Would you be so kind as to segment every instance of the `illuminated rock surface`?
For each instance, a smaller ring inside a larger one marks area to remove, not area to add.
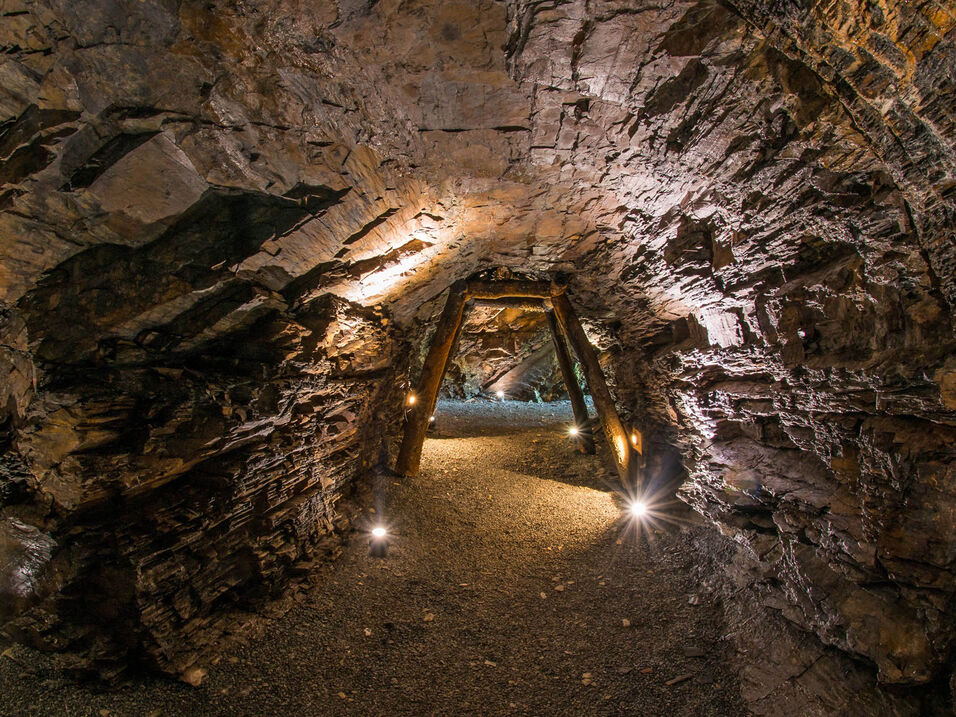
[[[951,673],[956,552],[956,363],[952,313],[956,305],[956,10],[951,3],[844,0],[812,4],[779,1],[360,2],[113,0],[12,0],[0,9],[0,420],[0,590],[8,634],[62,650],[107,675],[134,661],[181,674],[235,626],[234,616],[284,591],[290,578],[333,553],[348,512],[334,507],[395,445],[409,372],[450,282],[496,266],[545,279],[556,270],[571,274],[571,299],[599,336],[620,409],[646,432],[654,466],[673,448],[683,459],[682,497],[740,547],[730,570],[746,594],[824,643],[877,670],[882,683],[944,690]],[[460,358],[462,388],[502,376],[537,345],[523,336],[502,362],[475,351]]]
[[[507,400],[531,400],[542,397],[549,400],[565,393],[555,357],[544,313],[524,311],[519,308],[480,306],[472,310],[462,328],[457,353],[448,369],[443,392],[465,398],[483,393],[496,397],[500,390]]]

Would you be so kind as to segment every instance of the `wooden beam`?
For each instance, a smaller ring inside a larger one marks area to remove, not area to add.
[[[640,445],[640,440],[634,440],[620,419],[600,366],[597,354],[588,339],[564,291],[564,287],[556,285],[551,297],[555,315],[583,367],[586,379],[612,453],[617,471],[622,482],[629,486],[639,479],[641,459],[633,444]]]
[[[438,392],[459,335],[467,300],[466,285],[465,281],[457,281],[450,287],[449,294],[424,363],[416,391],[405,398],[406,419],[404,436],[395,467],[395,473],[407,476],[416,475],[419,470],[423,445],[430,419],[436,404]]]
[[[469,299],[500,299],[509,297],[547,299],[551,297],[551,287],[549,283],[544,281],[516,280],[511,279],[498,281],[485,281],[475,280],[468,282],[467,293]]]
[[[550,301],[533,298],[515,297],[508,297],[496,299],[474,299],[475,306],[492,306],[498,308],[513,308],[536,312],[545,311],[550,305]]]
[[[556,357],[570,398],[574,417],[574,422],[578,429],[577,444],[580,452],[588,454],[595,454],[595,449],[587,407],[580,387],[573,369],[573,365],[559,324],[552,310],[548,310],[546,315],[554,345]]]

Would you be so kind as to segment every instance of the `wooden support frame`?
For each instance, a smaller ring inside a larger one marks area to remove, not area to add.
[[[642,444],[640,436],[636,431],[628,431],[619,417],[612,397],[608,388],[594,348],[590,343],[566,295],[564,285],[553,284],[551,297],[555,315],[583,367],[591,395],[600,418],[620,479],[628,487],[639,479],[642,457],[637,448]]]
[[[474,299],[475,306],[487,306],[499,308],[515,308],[535,312],[542,312],[550,309],[550,300],[544,300],[532,298],[510,297],[495,299]]]
[[[583,394],[574,373],[573,366],[560,326],[552,310],[547,310],[546,317],[550,330],[559,367],[567,388],[572,407],[575,425],[578,430],[577,440],[579,450],[586,454],[595,454],[595,449],[588,411]]]
[[[433,413],[439,388],[444,377],[450,357],[457,343],[467,300],[467,285],[462,280],[452,285],[424,364],[417,391],[405,398],[406,418],[404,437],[396,463],[395,472],[406,476],[417,475],[420,466],[421,453],[430,418]]]
[[[474,280],[467,283],[467,291],[469,298],[482,300],[512,298],[520,298],[549,299],[551,295],[551,285],[546,282],[508,279],[510,280],[486,281]]]
[[[498,281],[458,281],[452,285],[423,366],[417,390],[405,398],[406,420],[403,441],[396,461],[395,472],[409,477],[419,472],[423,444],[436,403],[439,389],[456,346],[469,301],[506,304],[545,310],[562,373],[570,396],[576,424],[583,429],[579,445],[585,452],[594,453],[594,447],[585,401],[573,373],[572,365],[564,341],[565,336],[582,364],[590,391],[607,437],[619,476],[626,485],[631,483],[640,467],[640,434],[626,430],[618,415],[593,348],[590,344],[565,294],[565,286],[557,283],[509,279]]]

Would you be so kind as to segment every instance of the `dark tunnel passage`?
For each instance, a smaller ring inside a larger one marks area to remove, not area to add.
[[[10,0],[0,11],[0,714],[564,714],[943,715],[953,713],[956,570],[956,6],[950,1],[542,0]],[[555,325],[567,343],[568,365],[555,352]]]

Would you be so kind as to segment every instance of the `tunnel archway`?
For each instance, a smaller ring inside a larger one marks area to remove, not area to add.
[[[403,439],[394,470],[401,475],[411,476],[417,473],[428,425],[435,408],[440,387],[457,344],[464,318],[472,302],[504,303],[546,312],[549,327],[563,377],[572,405],[576,426],[583,428],[589,425],[586,404],[574,374],[566,342],[570,345],[580,361],[621,482],[626,486],[640,482],[643,462],[643,442],[641,434],[636,428],[625,426],[619,415],[596,355],[567,296],[568,284],[566,277],[559,277],[549,282],[508,278],[489,280],[474,278],[452,284],[428,351],[416,389],[407,396]],[[580,436],[582,448],[587,452],[594,452],[593,440],[587,431]]]

